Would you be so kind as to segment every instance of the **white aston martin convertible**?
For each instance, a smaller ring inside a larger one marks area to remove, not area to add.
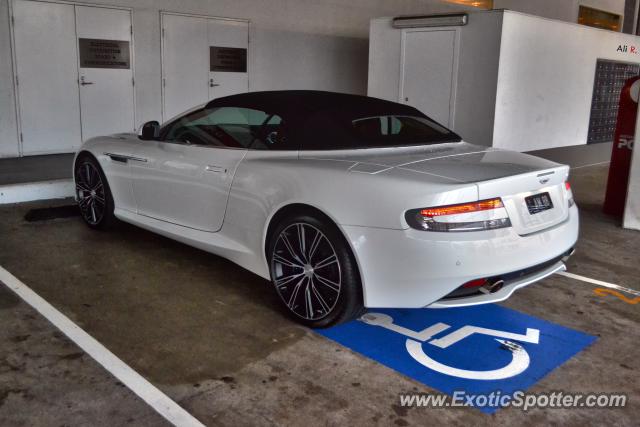
[[[316,91],[277,91],[242,94],[216,99],[160,126],[157,121],[144,124],[141,135],[123,134],[94,138],[84,143],[73,161],[77,198],[84,221],[92,228],[107,228],[116,218],[229,259],[271,282],[291,316],[311,327],[325,327],[360,316],[365,307],[453,307],[502,301],[516,290],[564,269],[564,259],[571,255],[578,236],[579,220],[568,179],[569,167],[524,154],[472,145],[410,106],[367,97]]]

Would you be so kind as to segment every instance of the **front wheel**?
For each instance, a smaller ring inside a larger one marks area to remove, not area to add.
[[[347,242],[336,226],[313,216],[304,214],[288,217],[277,226],[270,240],[269,251],[270,270],[271,278],[277,292],[288,311],[296,320],[308,326],[316,328],[327,327],[353,319],[363,313],[362,291],[360,278],[356,262]]]
[[[115,221],[114,210],[114,204],[111,192],[105,176],[96,160],[92,156],[84,155],[77,160],[74,173],[76,192],[76,196],[81,215],[87,225],[92,228],[97,229],[103,229],[113,225]]]

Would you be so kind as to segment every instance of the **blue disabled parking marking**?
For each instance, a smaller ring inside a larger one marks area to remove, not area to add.
[[[382,364],[442,392],[452,395],[457,391],[463,391],[467,394],[488,394],[499,391],[504,395],[528,389],[550,372],[596,340],[593,336],[494,304],[470,307],[442,309],[372,309],[360,319],[328,329],[320,330],[316,332]],[[497,411],[497,407],[478,407],[484,412],[491,413]]]

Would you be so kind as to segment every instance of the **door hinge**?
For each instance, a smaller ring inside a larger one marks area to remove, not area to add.
[[[165,28],[162,28],[162,37],[164,38],[166,33],[165,30]]]
[[[11,18],[11,22],[14,27],[15,25],[15,18],[12,14]]]
[[[164,78],[163,77],[162,82],[163,86],[166,87],[166,79]]]
[[[21,131],[20,136],[20,141],[23,142],[23,134]]]
[[[132,77],[132,86],[135,86],[135,78]]]
[[[15,78],[16,86],[20,85],[19,84],[19,78],[17,74],[16,73]]]
[[[133,28],[131,24],[130,27],[130,35],[133,35]]]

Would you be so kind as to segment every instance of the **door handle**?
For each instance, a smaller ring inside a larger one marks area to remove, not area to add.
[[[86,77],[82,76],[80,78],[80,85],[84,86],[88,85],[92,85],[95,83],[91,82],[85,81],[85,78]]]
[[[223,167],[219,166],[211,165],[207,165],[205,169],[206,171],[218,173],[226,173],[227,171],[227,169]]]
[[[214,83],[213,79],[210,79],[209,82],[209,87],[215,87],[220,86],[220,84]]]

